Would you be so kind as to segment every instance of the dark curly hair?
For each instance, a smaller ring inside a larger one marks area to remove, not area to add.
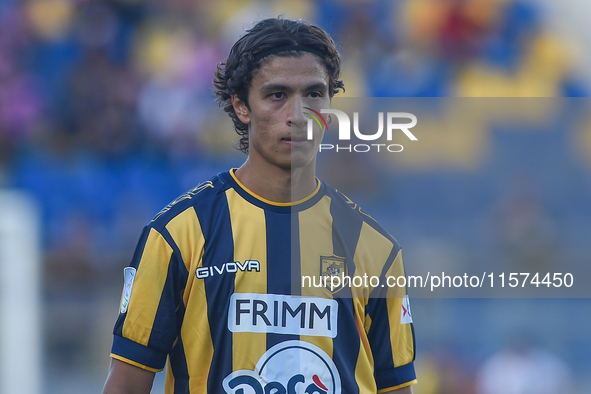
[[[275,54],[279,56],[298,56],[304,53],[296,48],[303,45],[305,51],[317,54],[322,60],[326,68],[329,79],[329,94],[331,98],[342,89],[344,92],[344,82],[340,80],[341,60],[333,39],[322,29],[303,20],[294,20],[279,18],[269,18],[259,22],[235,43],[225,61],[218,63],[213,82],[216,100],[233,121],[235,130],[240,137],[237,147],[247,155],[249,146],[248,136],[249,130],[248,125],[241,122],[233,107],[231,98],[234,94],[248,106],[248,92],[254,73],[261,65],[267,54]],[[276,53],[272,50],[278,47],[285,47],[290,49]]]

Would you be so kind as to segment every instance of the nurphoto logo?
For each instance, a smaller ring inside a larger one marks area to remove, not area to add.
[[[372,134],[365,134],[360,131],[359,126],[359,112],[353,112],[353,132],[356,138],[363,141],[375,141],[381,138],[384,132],[384,118],[386,118],[386,138],[388,142],[392,141],[396,131],[401,131],[412,141],[418,140],[414,134],[409,130],[417,125],[417,117],[411,113],[403,112],[387,112],[385,117],[383,112],[378,112],[378,130]],[[338,122],[338,137],[339,141],[351,141],[351,122],[349,117],[345,112],[335,109],[321,109],[320,112],[308,107],[303,107],[312,112],[303,112],[310,117],[307,123],[307,139],[312,141],[314,122],[322,129],[328,130],[327,122],[322,114],[334,114]],[[359,144],[320,144],[319,151],[328,150],[355,152],[384,151],[395,153],[402,152],[403,148],[402,144],[388,143],[361,143]],[[406,119],[411,121],[400,123],[401,119]]]

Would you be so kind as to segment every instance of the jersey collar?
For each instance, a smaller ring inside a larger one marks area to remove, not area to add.
[[[224,174],[226,179],[240,195],[248,201],[262,208],[279,212],[292,212],[306,209],[314,205],[323,196],[324,185],[317,177],[316,179],[317,187],[311,194],[304,198],[297,201],[284,203],[271,201],[260,196],[250,190],[239,181],[235,174],[237,168],[233,168]]]

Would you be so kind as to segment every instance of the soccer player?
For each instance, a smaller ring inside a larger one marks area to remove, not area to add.
[[[217,175],[171,202],[144,229],[129,268],[125,268],[125,283],[119,317],[115,326],[111,366],[103,393],[149,393],[155,373],[166,368],[166,393],[302,394],[355,393],[413,393],[410,385],[416,382],[414,368],[414,334],[406,297],[375,297],[347,286],[302,286],[291,287],[304,276],[350,276],[376,273],[380,275],[403,273],[400,245],[352,201],[315,177],[316,154],[325,129],[314,126],[312,139],[307,139],[308,110],[320,111],[343,86],[340,76],[340,58],[332,39],[323,30],[304,21],[271,18],[258,23],[234,44],[227,59],[218,65],[214,83],[217,99],[232,119],[247,159],[241,167]]]

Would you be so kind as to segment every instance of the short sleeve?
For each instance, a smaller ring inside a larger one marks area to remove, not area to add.
[[[366,324],[367,333],[374,360],[375,377],[379,393],[404,387],[416,382],[416,376],[414,368],[415,350],[415,338],[410,303],[408,297],[389,297],[386,293],[386,297],[371,298],[366,307],[366,318],[370,324]],[[386,275],[404,272],[401,251],[399,250],[391,266]]]
[[[172,239],[166,229],[159,231],[148,225],[142,233],[130,265],[126,270],[124,288],[119,315],[114,330],[114,338],[111,357],[151,371],[163,370],[168,354],[172,349],[180,328],[183,312],[181,295],[186,283],[186,269]]]

